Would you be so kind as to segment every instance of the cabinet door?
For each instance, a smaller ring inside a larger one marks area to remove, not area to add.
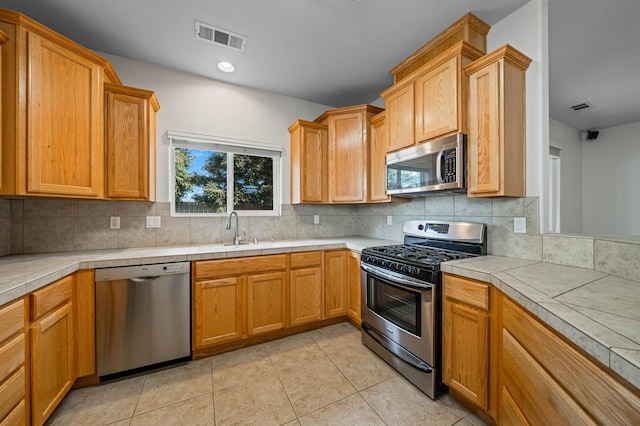
[[[28,194],[70,196],[74,197],[97,198],[104,196],[103,99],[102,70],[99,66],[53,42],[42,37],[33,32],[28,32],[28,41],[27,120],[26,173],[26,190]]]
[[[507,406],[502,407],[501,414],[505,420],[513,416],[514,412],[520,414],[516,416],[533,425],[540,424],[596,424],[580,406],[536,361],[518,342],[506,329],[503,334],[502,363],[501,377],[503,393],[512,396],[507,401]]]
[[[346,251],[334,251],[325,253],[325,317],[328,318],[346,314],[348,301],[347,262],[347,258]]]
[[[364,113],[358,112],[329,116],[329,154],[328,158],[329,180],[329,202],[365,202],[365,191],[367,156],[367,147],[365,142]]]
[[[412,146],[415,142],[414,127],[414,84],[409,84],[394,92],[385,98],[386,112],[386,121],[388,137],[388,152],[394,151],[404,147]]]
[[[461,72],[459,62],[459,56],[455,57],[427,72],[415,81],[415,141],[422,141],[432,139],[459,131],[461,125],[460,120],[458,85],[458,77]]]
[[[249,275],[247,278],[247,331],[249,335],[253,335],[281,329],[286,326],[286,272],[271,273],[256,275]]]
[[[443,308],[443,380],[448,386],[461,394],[471,402],[486,411],[488,407],[488,390],[489,368],[488,362],[489,352],[489,317],[487,313],[445,300]]]
[[[154,200],[156,195],[151,192],[151,180],[154,176],[155,154],[155,116],[156,108],[151,106],[151,99],[155,99],[151,92],[128,88],[132,93],[122,93],[123,88],[119,87],[107,86],[106,95],[106,136],[107,198]]]
[[[386,155],[388,147],[388,136],[385,116],[380,117],[376,116],[371,121],[370,153],[369,158],[369,201],[388,201],[389,197],[386,193],[387,178],[386,169]]]
[[[469,76],[470,95],[469,100],[469,120],[468,173],[469,193],[479,195],[491,195],[499,193],[501,189],[501,142],[499,112],[499,63],[495,62]]]
[[[348,297],[347,316],[360,325],[361,322],[361,284],[360,280],[361,276],[360,271],[360,253],[348,252],[347,257],[347,269],[348,291]]]
[[[244,278],[233,277],[196,282],[194,286],[193,329],[193,346],[195,350],[223,342],[240,339],[243,335],[244,309]]]
[[[290,305],[291,325],[294,326],[321,320],[323,311],[323,292],[322,269],[319,267],[308,268],[292,270],[290,274],[290,301]]]
[[[69,301],[33,324],[30,331],[31,355],[31,396],[32,418],[33,423],[40,425],[44,423],[70,389],[75,380],[74,355],[74,336],[73,303]]]

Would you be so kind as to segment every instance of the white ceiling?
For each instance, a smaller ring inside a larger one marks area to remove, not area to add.
[[[95,50],[164,66],[236,84],[282,94],[335,107],[371,102],[393,82],[389,70],[467,12],[471,12],[489,24],[495,23],[529,0],[522,0],[355,0],[0,0],[0,6],[20,11],[77,42]],[[550,116],[577,129],[603,128],[640,121],[640,24],[640,0],[549,0]],[[245,52],[240,52],[194,39],[195,19],[249,37]],[[592,110],[577,114],[567,110],[568,106],[587,101],[596,107]],[[227,60],[235,64],[236,72],[226,75],[216,69],[219,60]]]

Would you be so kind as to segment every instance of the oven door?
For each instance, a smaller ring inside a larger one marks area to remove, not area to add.
[[[367,264],[361,264],[362,312],[363,329],[391,352],[396,352],[404,349],[432,367],[436,363],[434,338],[436,323],[435,313],[436,287],[430,284]]]

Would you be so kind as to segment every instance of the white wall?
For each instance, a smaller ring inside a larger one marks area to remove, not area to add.
[[[256,141],[282,146],[283,150],[282,172],[283,176],[282,198],[284,203],[289,203],[289,138],[288,127],[298,118],[312,120],[331,107],[284,96],[237,86],[105,53],[98,52],[109,60],[124,85],[132,86],[154,91],[161,106],[157,116],[157,200],[167,202],[169,197],[168,141],[165,134],[168,130]]]
[[[487,51],[491,52],[505,44],[509,44],[531,58],[532,62],[527,70],[526,87],[527,94],[526,105],[527,112],[526,119],[526,141],[527,145],[526,156],[526,196],[540,196],[540,231],[546,229],[547,211],[546,189],[548,185],[548,172],[547,157],[549,142],[549,113],[548,100],[549,96],[548,81],[548,0],[532,0],[522,7],[492,26],[487,37]]]
[[[561,207],[560,232],[567,234],[579,234],[583,233],[583,148],[582,136],[580,132],[556,120],[550,119],[549,134],[550,145],[560,149],[561,176],[560,181]]]
[[[633,235],[640,236],[640,122],[600,130],[598,138],[592,141],[584,141],[582,147],[583,157],[584,233],[591,235]]]

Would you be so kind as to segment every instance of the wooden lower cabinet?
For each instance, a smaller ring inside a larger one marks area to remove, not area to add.
[[[489,284],[452,275],[445,274],[443,280],[443,308],[442,312],[443,320],[443,382],[470,402],[484,411],[488,411],[489,394]]]
[[[247,277],[247,332],[249,336],[284,329],[286,326],[286,309],[287,305],[286,300],[286,293],[287,281],[286,272],[274,272],[265,274],[251,275]]]
[[[193,350],[224,342],[241,339],[244,333],[244,326],[243,322],[245,307],[245,278],[229,277],[195,282],[193,288]]]
[[[502,318],[502,347],[501,390],[502,397],[499,422],[511,422],[517,424],[589,424],[626,425],[637,424],[640,417],[640,396],[618,381],[603,368],[518,305],[505,297],[503,301]]]
[[[338,250],[325,252],[325,317],[328,318],[347,314],[348,296],[347,265],[347,256],[348,250]]]
[[[44,424],[48,418],[71,388],[79,377],[92,378],[95,374],[95,316],[94,275],[93,270],[82,270],[69,275],[0,308],[0,425]],[[88,380],[84,385],[97,382],[97,376],[94,381]]]
[[[71,388],[76,378],[75,355],[74,303],[73,299],[74,289],[74,276],[70,275],[55,282],[29,295],[31,324],[29,332],[30,336],[31,412],[32,423],[39,425],[43,424]]]
[[[192,262],[192,282],[192,347],[195,358],[206,356],[335,323],[348,318],[355,324],[360,324],[360,255],[349,250],[334,250],[330,251],[316,251]]]
[[[498,424],[512,425],[593,424],[622,425],[638,424],[640,417],[640,393],[616,379],[609,371],[488,283],[443,273],[443,380],[449,387],[452,395],[475,408],[478,414],[490,417]]]
[[[347,315],[351,320],[353,322],[357,324],[361,324],[361,306],[360,257],[359,253],[349,251],[347,254],[347,286],[348,290],[347,309]]]
[[[31,388],[32,420],[34,424],[43,424],[71,388],[76,378],[74,362],[74,340],[73,305],[72,300],[68,302],[41,318],[32,325],[30,332],[31,360]]]
[[[323,252],[319,251],[296,253],[291,254],[290,289],[290,322],[291,326],[296,326],[322,320],[324,318],[323,311],[324,282],[323,279]]]
[[[193,262],[193,349],[198,350],[218,344],[242,339],[248,336],[269,332],[286,327],[287,263],[287,255],[283,254]]]
[[[26,363],[25,312],[25,304],[23,298],[0,307],[0,424],[28,424],[28,419],[26,407],[27,399],[26,388]]]
[[[328,318],[346,315],[356,324],[361,324],[360,313],[360,254],[352,252],[348,250],[325,251],[325,316]]]

